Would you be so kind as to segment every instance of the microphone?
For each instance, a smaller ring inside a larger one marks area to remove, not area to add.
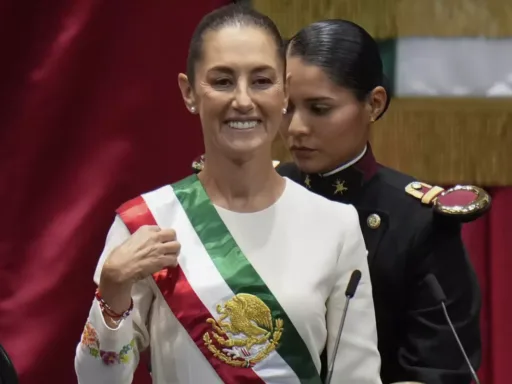
[[[463,346],[453,325],[447,310],[445,303],[447,299],[445,294],[436,277],[432,274],[428,274],[425,279],[426,282],[429,287],[434,298],[437,301],[441,304],[444,314],[446,320],[450,327],[451,331],[455,338],[459,348],[463,356],[472,376],[475,383],[480,384],[478,377],[465,351]]]
[[[328,372],[326,377],[325,384],[330,384],[332,378],[334,365],[339,345],[347,314],[350,301],[354,296],[356,291],[362,275],[360,270],[354,270],[352,273],[346,289],[345,294],[346,299],[339,328],[335,342],[333,350],[333,354],[328,365]]]
[[[9,356],[1,344],[0,347],[0,384],[18,384],[18,376],[15,368]]]

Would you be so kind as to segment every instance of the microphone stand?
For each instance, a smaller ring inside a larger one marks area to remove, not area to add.
[[[325,384],[330,384],[332,379],[335,360],[336,358],[339,345],[347,314],[350,301],[354,296],[362,275],[360,270],[354,270],[351,275],[345,293],[346,300],[345,303],[340,324],[334,346],[332,355],[328,365],[328,372],[326,376]]]

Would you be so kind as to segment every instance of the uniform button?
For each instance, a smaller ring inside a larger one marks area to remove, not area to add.
[[[367,223],[368,227],[372,229],[376,229],[380,227],[381,221],[381,219],[379,215],[375,214],[370,214],[367,219]]]

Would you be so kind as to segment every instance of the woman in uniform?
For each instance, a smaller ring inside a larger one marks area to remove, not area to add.
[[[316,193],[335,201],[352,204],[356,207],[367,249],[376,309],[379,345],[382,361],[381,377],[385,384],[401,381],[416,381],[431,384],[470,384],[471,375],[429,283],[432,274],[445,292],[448,312],[473,366],[479,368],[481,352],[479,318],[481,299],[476,276],[462,242],[460,220],[470,220],[481,214],[490,202],[487,194],[476,187],[461,187],[448,191],[417,182],[411,177],[381,165],[374,158],[369,141],[371,124],[382,117],[390,103],[377,42],[362,28],[352,22],[341,20],[328,20],[312,24],[299,31],[289,42],[287,50],[287,64],[290,77],[288,123],[282,131],[295,163],[278,166],[278,171]],[[453,209],[453,205],[470,207],[464,211],[473,216],[463,217],[462,210]]]

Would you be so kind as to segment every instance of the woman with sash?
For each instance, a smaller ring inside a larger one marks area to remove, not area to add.
[[[389,103],[378,45],[364,29],[352,22],[341,20],[327,20],[312,24],[299,31],[290,41],[287,50],[287,63],[290,76],[288,120],[282,129],[295,163],[284,164],[278,167],[280,174],[296,181],[309,190],[335,201],[354,205],[357,209],[366,245],[374,292],[379,344],[382,361],[382,381],[387,384],[400,381],[414,381],[432,384],[470,384],[471,375],[436,297],[432,281],[436,279],[446,295],[446,305],[460,339],[475,369],[479,366],[481,349],[479,324],[480,294],[476,277],[461,240],[460,222],[476,219],[489,205],[489,196],[481,189],[470,186],[461,186],[445,191],[441,188],[428,185],[377,163],[368,142],[372,123],[382,117]]]
[[[201,173],[140,196],[122,205],[109,232],[94,278],[98,286],[74,360],[79,384],[130,384],[142,350],[150,349],[153,382],[159,384],[271,383],[288,384],[297,383],[320,384],[321,354],[325,347],[330,358],[338,356],[334,361],[332,383],[379,384],[380,357],[377,348],[375,314],[365,248],[356,210],[351,206],[332,202],[279,175],[272,166],[271,147],[286,112],[287,98],[284,48],[278,30],[271,20],[253,10],[231,5],[204,16],[191,40],[186,74],[179,74],[179,84],[187,109],[201,119],[207,159]],[[347,315],[338,349],[337,337],[343,315],[347,285],[355,270],[361,271],[361,279]]]

